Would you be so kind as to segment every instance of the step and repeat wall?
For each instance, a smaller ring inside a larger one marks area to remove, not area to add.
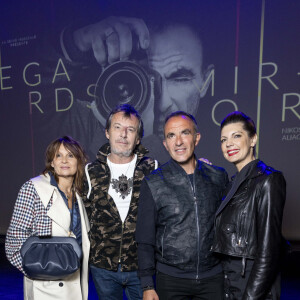
[[[284,215],[283,233],[290,240],[300,240],[299,161],[300,121],[300,65],[299,20],[300,2],[296,0],[240,0],[184,1],[60,0],[1,2],[0,34],[0,72],[1,172],[0,235],[6,232],[18,191],[24,182],[42,172],[44,167],[44,153],[47,145],[55,138],[69,134],[84,146],[90,160],[94,160],[99,147],[106,142],[104,131],[105,121],[109,113],[119,103],[130,103],[140,112],[146,128],[142,142],[154,157],[162,163],[169,159],[162,145],[164,119],[170,113],[177,110],[183,110],[193,114],[198,122],[201,139],[196,151],[197,157],[205,157],[215,164],[224,167],[230,175],[234,175],[235,169],[224,160],[220,148],[220,123],[227,114],[235,110],[240,110],[252,117],[257,126],[258,133],[257,156],[266,163],[283,172],[287,181],[287,200]]]

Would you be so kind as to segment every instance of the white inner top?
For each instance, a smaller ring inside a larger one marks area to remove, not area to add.
[[[122,222],[124,222],[128,213],[129,208],[131,200],[132,194],[133,176],[137,159],[137,155],[135,154],[133,159],[131,162],[124,164],[118,164],[112,163],[107,157],[107,163],[110,169],[111,175],[111,179],[109,188],[108,193],[113,199],[116,205],[120,215]]]

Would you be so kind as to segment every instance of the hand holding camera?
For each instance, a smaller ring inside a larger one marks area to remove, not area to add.
[[[91,50],[95,58],[101,67],[101,73],[96,83],[94,98],[97,110],[96,116],[100,123],[104,126],[104,121],[108,114],[116,105],[125,103],[133,105],[141,114],[144,120],[145,136],[149,135],[153,133],[154,112],[154,103],[160,94],[159,91],[160,78],[158,73],[148,67],[147,55],[145,50],[149,47],[150,40],[149,31],[143,20],[135,18],[117,17],[110,17],[98,22],[81,28],[74,31],[73,36],[74,41],[78,49],[82,52],[87,52]]]
[[[122,17],[115,17],[111,16],[97,23],[86,26],[77,30],[72,34],[76,45],[80,51],[84,52],[92,50],[97,61],[102,67],[104,67],[113,62],[127,60],[136,46],[140,49],[146,50],[149,46],[150,38],[149,31],[146,25],[142,19]],[[138,41],[138,45],[134,45],[134,36],[136,36]]]

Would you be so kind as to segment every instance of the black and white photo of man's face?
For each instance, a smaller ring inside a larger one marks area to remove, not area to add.
[[[204,96],[209,84],[204,85],[206,79],[202,71],[202,48],[200,40],[191,29],[184,25],[172,25],[159,32],[154,33],[151,37],[150,45],[148,52],[149,67],[153,69],[159,73],[162,79],[162,90],[161,97],[156,102],[158,115],[157,126],[159,136],[163,137],[163,123],[166,116],[175,111],[182,110],[192,114],[196,114],[198,107],[200,98]]]
[[[132,64],[146,67],[143,74],[149,75],[149,86],[144,87],[144,80],[148,83],[147,78],[139,79],[143,86],[141,90],[148,93],[144,105],[138,108],[143,119],[145,131],[145,137],[153,135],[163,139],[163,125],[166,116],[175,111],[181,110],[194,115],[197,114],[200,100],[205,94],[210,84],[209,80],[210,70],[203,67],[203,54],[201,41],[199,35],[194,31],[198,28],[190,27],[184,23],[170,23],[166,20],[162,21],[162,25],[157,24],[161,22],[147,24],[143,19],[122,17],[110,17],[78,29],[74,32],[74,40],[78,48],[83,51],[92,50],[97,61],[104,68],[97,82],[97,98],[101,102],[97,104],[95,116],[104,127],[105,113],[106,106],[113,110],[113,102],[119,100],[116,87],[107,83],[116,83],[113,79],[122,74],[134,74]],[[127,91],[126,86],[116,85],[123,90]],[[112,94],[113,101],[109,100],[108,94]],[[139,88],[136,88],[136,95],[139,95]],[[127,101],[131,101],[131,97],[125,97]]]

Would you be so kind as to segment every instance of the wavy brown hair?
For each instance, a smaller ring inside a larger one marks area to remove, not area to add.
[[[53,175],[58,183],[59,179],[55,173],[54,169],[51,165],[52,162],[61,145],[62,145],[69,151],[74,155],[77,160],[77,171],[75,175],[73,185],[76,192],[80,195],[82,195],[83,184],[84,172],[84,168],[88,158],[80,144],[70,136],[64,136],[61,138],[59,138],[51,142],[48,146],[45,153],[45,168],[43,172],[44,175],[50,171]]]

